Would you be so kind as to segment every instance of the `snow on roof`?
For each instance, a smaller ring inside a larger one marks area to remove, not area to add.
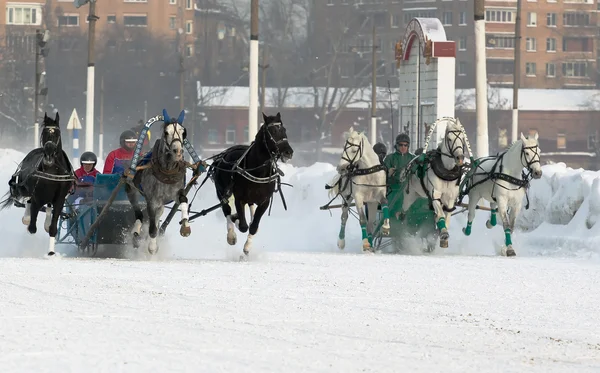
[[[600,110],[600,90],[528,89],[519,89],[519,110],[528,111],[595,111]],[[488,88],[488,96],[489,108],[493,110],[508,110],[512,109],[512,104],[513,88]],[[456,108],[463,110],[475,110],[475,89],[456,89]]]
[[[447,40],[444,28],[442,24],[438,18],[420,18],[416,18],[420,25],[426,38],[432,41],[447,41]]]
[[[526,89],[519,89],[519,110],[526,111],[600,111],[600,90]],[[198,85],[198,105],[202,106],[223,107],[248,107],[249,101],[249,88],[236,86],[228,87],[202,87]],[[265,97],[268,107],[297,108],[307,108],[314,107],[315,92],[313,87],[291,87],[289,88],[267,88]],[[350,99],[343,99],[344,94],[350,96],[349,88],[339,88],[336,95],[334,110],[340,106],[359,109],[366,109],[370,107],[371,99],[370,88],[356,89]],[[488,88],[488,96],[489,108],[493,110],[512,110],[512,88]],[[475,110],[475,89],[456,89],[456,106],[457,110],[470,111]],[[390,95],[387,88],[377,87],[377,108],[389,108]],[[397,100],[399,88],[391,88],[393,105],[397,107]],[[325,87],[317,87],[317,95],[321,103],[325,92]],[[330,98],[334,88],[330,88],[328,94]]]

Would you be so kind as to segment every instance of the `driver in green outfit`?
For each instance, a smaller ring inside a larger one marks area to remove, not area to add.
[[[388,171],[388,182],[389,190],[388,197],[390,212],[393,212],[398,220],[402,208],[403,196],[400,181],[400,177],[405,167],[415,156],[415,155],[409,152],[410,137],[406,133],[401,133],[396,137],[395,146],[395,152],[386,156],[384,160],[384,164]]]

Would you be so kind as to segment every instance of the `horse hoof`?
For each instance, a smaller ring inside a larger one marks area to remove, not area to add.
[[[152,255],[156,254],[158,252],[158,248],[159,249],[157,244],[153,245],[151,243],[148,247],[148,252]]]
[[[54,256],[55,254],[55,252],[51,251],[47,253],[47,256]]]
[[[27,230],[31,235],[32,233],[32,235],[37,233],[37,227],[33,227],[29,226],[27,229]]]
[[[237,237],[234,232],[233,234],[228,234],[227,237],[227,241],[229,245],[235,245],[237,242]]]
[[[345,239],[338,239],[338,244],[337,242],[338,247],[340,250],[344,250],[345,246]]]
[[[512,245],[508,246],[509,247],[503,246],[502,248],[501,255],[509,257],[516,256],[516,253],[513,248]]]
[[[191,227],[182,225],[182,227],[180,229],[180,235],[184,237],[187,237],[191,235]]]
[[[390,234],[390,227],[382,227],[382,234],[385,236],[389,236]]]
[[[449,238],[449,233],[446,231],[442,231],[440,234],[440,240],[442,240],[447,241]]]
[[[248,260],[248,256],[246,255],[240,255],[239,260],[241,262],[247,262]]]
[[[440,239],[440,247],[443,248],[448,248],[448,240],[446,239]]]
[[[133,236],[133,241],[132,239],[133,247],[136,249],[140,247],[141,240],[141,236],[137,233],[134,233]]]
[[[486,222],[486,226],[488,229],[492,229],[493,227],[493,226],[490,221],[491,220],[487,220]]]
[[[30,224],[31,220],[31,219],[28,215],[27,217],[23,217],[22,219],[22,223],[27,226]]]

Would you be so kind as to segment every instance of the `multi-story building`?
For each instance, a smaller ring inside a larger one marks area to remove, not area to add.
[[[370,16],[375,16],[378,51],[378,60],[385,61],[386,67],[378,72],[378,84],[395,82],[394,44],[403,37],[405,27],[413,17],[437,17],[443,23],[448,39],[457,42],[456,81],[457,88],[475,87],[475,45],[473,15],[473,1],[417,0],[328,0],[314,2],[315,10],[312,16],[316,38],[320,58],[338,52],[340,77],[343,84],[355,84],[355,75],[361,72],[362,67],[370,62],[371,30],[370,24],[363,25],[363,21]],[[521,65],[520,87],[525,88],[591,88],[597,85],[597,44],[596,37],[598,29],[596,6],[592,0],[523,0],[521,12]],[[486,0],[486,47],[488,82],[494,86],[513,86],[516,11],[517,6],[516,0]],[[341,30],[347,30],[344,38],[337,38]],[[333,48],[336,40],[340,48]]]
[[[559,1],[541,0],[537,1],[522,1],[520,23],[521,28],[520,59],[520,87],[525,88],[594,88],[597,84],[597,43],[596,38],[598,29],[596,7],[592,0],[575,0]],[[516,1],[486,1],[486,37],[487,71],[489,83],[496,86],[512,86],[514,70],[515,24],[517,17]]]

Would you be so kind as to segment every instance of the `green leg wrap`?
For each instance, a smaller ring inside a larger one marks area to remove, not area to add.
[[[361,225],[362,237],[362,239],[366,239],[368,238],[367,229],[366,225]]]
[[[505,234],[505,245],[507,246],[512,245],[512,242],[510,229],[506,229],[504,230]]]
[[[496,213],[497,213],[497,209],[491,209],[491,214],[490,223],[492,226],[496,226],[497,222]]]
[[[368,238],[368,241],[371,247],[373,247],[373,237],[370,233],[367,238]]]
[[[342,225],[340,229],[339,236],[337,237],[341,240],[345,239],[345,225]]]
[[[381,208],[383,215],[383,219],[389,219],[389,209],[387,204],[383,204],[381,207]]]
[[[468,236],[471,234],[472,224],[472,222],[468,222],[468,223],[464,231],[464,234]]]
[[[446,228],[445,219],[446,218],[440,218],[437,223],[437,227],[440,231],[441,230]]]

